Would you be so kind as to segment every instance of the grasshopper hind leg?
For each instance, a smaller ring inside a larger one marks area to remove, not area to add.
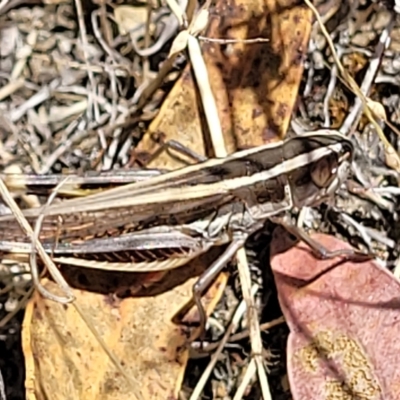
[[[327,249],[322,245],[310,237],[305,231],[300,228],[296,226],[291,225],[283,221],[277,221],[285,230],[294,236],[308,245],[315,257],[319,259],[332,259],[338,257],[344,257],[355,262],[362,262],[374,258],[374,254],[366,253],[362,252],[356,249],[340,249],[332,251]]]
[[[203,340],[206,328],[207,315],[201,300],[202,296],[226,265],[234,256],[239,249],[244,245],[246,238],[242,238],[234,239],[221,256],[213,262],[209,268],[201,275],[193,286],[192,291],[192,300],[189,305],[195,304],[198,310],[199,320],[197,327],[193,329],[188,340],[189,343],[199,338]],[[183,319],[181,315],[188,310],[185,308],[175,319],[176,321]]]

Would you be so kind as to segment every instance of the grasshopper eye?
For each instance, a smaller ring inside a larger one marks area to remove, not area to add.
[[[311,178],[313,182],[317,187],[322,188],[326,188],[330,186],[330,185],[336,177],[338,169],[338,159],[335,153],[323,158],[311,166]]]

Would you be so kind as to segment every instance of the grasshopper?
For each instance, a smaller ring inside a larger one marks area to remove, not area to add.
[[[263,227],[267,218],[277,221],[294,207],[314,206],[331,197],[347,177],[353,154],[352,141],[335,131],[324,129],[278,142],[240,151],[223,158],[214,158],[173,171],[141,170],[125,173],[118,179],[109,173],[98,176],[70,177],[58,193],[67,197],[80,196],[42,207],[24,210],[24,214],[32,225],[39,216],[44,216],[39,237],[46,252],[50,253],[56,263],[108,270],[139,272],[168,270],[180,266],[214,246],[230,244],[222,255],[199,279],[193,289],[194,300],[199,309],[200,323],[204,327],[206,316],[201,304],[201,294],[250,235]],[[27,260],[32,249],[29,239],[25,237],[17,224],[12,224],[13,215],[1,215],[0,220],[0,256],[4,259]],[[11,190],[26,190],[30,192],[43,192],[60,182],[60,176],[6,175],[2,174],[2,178]],[[115,187],[88,194],[77,188],[77,184],[84,184],[87,189],[114,183]]]

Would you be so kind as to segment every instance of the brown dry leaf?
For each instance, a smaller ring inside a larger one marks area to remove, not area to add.
[[[400,398],[400,343],[397,339],[400,334],[400,311],[399,303],[400,283],[393,275],[373,261],[357,263],[337,258],[330,260],[317,260],[304,243],[298,243],[294,248],[287,234],[281,229],[277,229],[273,237],[271,263],[279,294],[280,303],[291,332],[288,341],[288,372],[292,393],[294,400],[345,399],[377,399],[394,400]],[[330,250],[350,248],[349,245],[333,237],[317,233],[313,238]]]
[[[232,153],[238,149],[261,145],[274,140],[280,140],[285,136],[297,95],[311,28],[312,15],[308,7],[289,0],[257,0],[236,2],[234,7],[225,0],[218,2],[214,13],[210,15],[210,24],[205,36],[212,38],[241,40],[259,38],[269,39],[269,42],[224,44],[206,42],[202,43],[203,55],[207,66],[211,87],[216,100],[227,152]],[[148,134],[139,145],[138,150],[153,153],[158,147],[150,137],[150,133],[163,134],[198,152],[204,148],[204,144],[193,140],[207,130],[198,110],[201,106],[199,97],[195,93],[195,85],[189,64],[165,101],[163,113],[158,116],[150,128]],[[170,157],[164,154],[160,156],[157,165],[164,165]],[[205,136],[205,144],[210,142]],[[208,145],[207,150],[212,155]]]
[[[114,367],[72,305],[65,306],[44,300],[36,294],[33,300],[34,306],[30,328],[32,352],[34,365],[36,390],[42,394],[36,398],[68,399],[115,399],[132,398],[132,391],[125,379]],[[168,341],[164,335],[163,315],[171,317],[171,301],[155,305],[145,299],[127,299],[122,302],[114,301],[109,297],[85,292],[80,293],[76,290],[77,302],[92,319],[96,328],[103,338],[107,345],[122,362],[127,373],[139,381],[144,398],[150,398],[152,393],[163,393],[163,398],[176,397],[174,372],[185,356],[179,353],[179,348],[185,344],[177,326],[174,333],[169,332]],[[149,330],[154,328],[158,338],[153,342]],[[158,322],[156,327],[148,327],[150,317]],[[46,282],[46,288],[55,291],[53,282]],[[184,289],[181,294],[175,291],[174,296],[188,296]]]
[[[155,135],[165,142],[174,139],[184,146],[193,150],[201,155],[205,155],[205,144],[203,136],[203,129],[198,109],[199,105],[192,76],[190,69],[186,68],[179,80],[174,86],[164,101],[160,111],[151,124],[147,133],[134,151],[139,159],[146,158],[151,155],[159,149],[160,144],[156,143],[151,136]],[[169,153],[165,152],[160,154],[157,158],[145,166],[164,168],[176,168],[185,166],[188,160],[184,158],[185,162],[172,159]]]
[[[30,301],[24,322],[23,335],[23,349],[27,366],[26,391],[28,400],[49,399],[55,400],[76,399],[133,399],[139,389],[144,399],[162,399],[178,397],[188,355],[186,348],[187,330],[171,321],[174,316],[191,297],[193,283],[198,275],[211,260],[215,252],[174,271],[168,272],[159,283],[155,276],[145,279],[150,274],[95,274],[91,273],[86,276],[77,268],[69,278],[71,284],[92,279],[92,291],[78,289],[73,290],[78,305],[91,320],[108,347],[121,363],[127,374],[140,383],[139,387],[132,389],[107,356],[85,323],[72,305],[62,305],[46,299],[37,294]],[[100,294],[102,288],[105,293],[110,291],[108,285],[112,281],[113,285],[120,287],[143,287],[136,298],[119,299],[107,294]],[[207,309],[213,309],[225,286],[226,275],[221,275],[205,297]],[[43,280],[44,286],[52,292],[56,292],[55,283]]]
[[[259,38],[268,39],[268,42],[258,43],[239,43],[223,45],[205,42],[202,47],[210,78],[211,87],[215,96],[225,138],[229,145],[228,150],[251,147],[283,139],[286,133],[297,96],[303,69],[303,61],[307,51],[312,19],[311,11],[304,5],[292,0],[240,0],[233,8],[229,2],[222,1],[216,6],[215,14],[211,16],[210,26],[205,36],[212,38],[245,40]]]

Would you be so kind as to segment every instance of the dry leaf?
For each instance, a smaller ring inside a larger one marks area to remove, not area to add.
[[[312,19],[311,11],[303,4],[294,5],[292,0],[242,0],[234,3],[236,8],[231,8],[231,3],[224,1],[219,2],[210,18],[209,28],[206,33],[206,37],[231,40],[238,39],[238,43],[223,45],[216,43],[203,43],[203,51],[209,74],[211,86],[216,100],[219,114],[229,153],[238,148],[247,148],[283,139],[287,130],[297,96],[303,69],[303,61],[307,51]],[[270,41],[259,43],[244,43],[243,40],[261,38]]]
[[[212,89],[216,100],[227,152],[231,153],[240,148],[252,147],[283,138],[287,130],[294,105],[296,100],[303,69],[303,60],[307,50],[312,18],[311,11],[303,5],[294,6],[290,0],[243,1],[235,4],[234,8],[226,0],[218,2],[213,14],[209,15],[210,23],[204,36],[212,38],[244,40],[254,38],[270,39],[269,43],[240,43],[224,45],[202,41],[202,49],[207,68]],[[193,76],[189,64],[164,103],[163,108],[149,129],[148,133],[138,147],[138,153],[144,152],[152,154],[159,146],[149,136],[155,133],[176,132],[167,136],[198,152],[204,149],[209,140],[199,109]],[[171,157],[164,153],[158,160],[158,167],[167,165]],[[204,132],[205,136],[201,143],[197,142]],[[212,151],[207,147],[208,155],[213,155]],[[230,14],[225,13],[227,9],[231,10]],[[234,12],[235,7],[241,12]]]
[[[275,278],[281,306],[290,329],[288,344],[288,372],[292,394],[295,400],[346,399],[377,399],[394,400],[400,398],[400,371],[398,367],[400,360],[400,342],[396,339],[400,333],[399,282],[393,275],[373,261],[357,263],[338,258],[331,260],[316,259],[304,243],[298,243],[295,247],[281,227],[274,232],[271,254],[271,263]],[[331,251],[349,247],[349,245],[333,237],[319,234],[312,237]]]
[[[171,321],[174,316],[191,297],[193,285],[197,276],[216,256],[215,252],[192,262],[188,265],[163,275],[151,274],[127,274],[92,272],[85,276],[79,268],[69,270],[76,272],[69,276],[69,283],[79,287],[79,282],[85,282],[84,289],[73,289],[76,302],[90,319],[109,349],[122,364],[125,372],[140,384],[132,388],[116,368],[72,305],[62,305],[43,298],[37,293],[31,300],[24,320],[23,335],[23,349],[27,367],[26,376],[26,391],[28,400],[49,399],[55,400],[76,399],[94,400],[99,399],[137,399],[136,393],[140,390],[144,399],[164,400],[168,398],[177,398],[181,385],[188,356],[186,346],[187,330]],[[206,310],[213,309],[226,284],[226,276],[222,274],[205,296]],[[141,288],[136,297],[122,299],[109,295],[111,283],[124,291],[130,288]],[[42,284],[53,293],[57,290],[54,282],[43,280]],[[193,315],[185,320],[196,319]]]
[[[27,357],[31,352],[33,359],[28,364],[34,367],[34,381],[36,392],[41,394],[31,399],[49,398],[53,400],[78,399],[132,399],[137,398],[125,379],[115,368],[72,305],[65,306],[43,299],[37,293],[30,304],[33,309],[30,325],[30,340],[25,342],[24,352]],[[165,324],[164,318],[172,318],[174,303],[179,295],[177,290],[167,301],[156,303],[142,299],[128,299],[121,302],[115,301],[110,297],[75,290],[77,302],[91,319],[109,348],[122,361],[125,372],[140,383],[139,388],[145,398],[160,398],[177,397],[175,370],[180,370],[180,364],[184,361],[185,355],[179,352],[179,348],[184,345],[184,339],[176,325],[174,333],[168,331],[168,336],[164,335]],[[46,288],[55,291],[53,283],[47,281]],[[159,337],[154,342],[150,329]],[[157,325],[152,327],[151,319],[157,320]],[[184,289],[180,296],[188,296]],[[162,392],[163,396],[154,395]],[[29,344],[30,350],[25,345]]]
[[[174,139],[184,146],[193,150],[202,156],[206,153],[203,132],[193,78],[190,68],[187,67],[164,101],[159,112],[156,117],[152,122],[146,134],[135,150],[135,152],[138,158],[147,158],[160,148],[160,144],[153,140],[152,135],[157,135],[164,141]],[[166,151],[158,156],[158,158],[145,166],[173,169],[187,165],[187,161],[192,161],[185,158],[185,162],[173,159]]]

